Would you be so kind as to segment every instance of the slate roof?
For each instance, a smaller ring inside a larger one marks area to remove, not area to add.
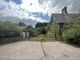
[[[78,14],[69,14],[65,15],[61,14],[52,14],[51,17],[51,19],[55,21],[57,23],[67,23],[71,22],[72,18]]]

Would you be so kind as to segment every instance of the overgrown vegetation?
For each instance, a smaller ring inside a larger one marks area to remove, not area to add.
[[[21,26],[25,26],[27,25],[23,22],[19,22],[18,25]]]
[[[0,44],[8,43],[11,42],[21,40],[20,37],[20,26],[18,24],[9,22],[8,21],[4,22],[1,22],[0,20]]]
[[[48,31],[47,28],[48,23],[43,22],[45,23],[39,23],[41,22],[37,23],[35,27],[41,36],[41,34],[44,34],[44,36],[47,32]]]
[[[20,30],[19,25],[15,24],[17,23],[12,23],[7,21],[5,22],[1,22],[0,20],[0,31],[1,29],[6,30],[15,31],[19,31]]]
[[[46,35],[42,34],[37,37],[37,41],[44,42],[50,41],[54,41],[53,38],[46,34],[44,34]]]
[[[51,21],[49,23],[46,28],[47,29],[47,33],[46,36],[47,36],[49,40],[55,41],[55,37],[54,34],[55,36],[55,31],[57,31],[56,22],[55,24],[52,17],[51,16]]]
[[[63,29],[61,29],[54,25],[56,25],[55,21],[54,23],[52,19],[48,26],[48,30],[47,28],[48,32],[47,35],[48,37],[53,39],[54,40],[55,33],[57,35],[55,39],[55,40],[61,40],[58,38],[61,38],[59,36],[61,31],[62,36],[62,40],[60,41],[68,42],[66,43],[71,43],[80,45],[80,14],[78,15],[77,15],[73,17],[71,18],[73,18],[71,22],[67,24],[64,25]]]
[[[45,27],[49,24],[45,22],[43,23],[38,22],[35,27],[36,28],[40,28]]]
[[[46,41],[53,41],[51,34],[48,33],[50,33],[48,27],[49,29],[49,24],[47,23],[38,23],[36,26],[37,31],[39,32],[39,37],[38,35],[37,40],[41,42]]]
[[[37,29],[36,29],[31,26],[27,26],[24,30],[24,31],[28,31],[29,33],[29,37],[35,37],[39,35],[39,31],[38,33]]]
[[[73,17],[71,24],[70,22],[68,26],[67,24],[67,30],[66,28],[63,32],[63,36],[64,42],[72,43],[80,45],[80,15],[77,15],[79,16]]]

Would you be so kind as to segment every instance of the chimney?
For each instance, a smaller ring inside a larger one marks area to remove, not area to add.
[[[62,10],[62,14],[65,15],[67,15],[67,7],[64,7]]]

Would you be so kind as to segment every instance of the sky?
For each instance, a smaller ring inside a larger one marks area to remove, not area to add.
[[[23,19],[19,21],[21,21],[25,22],[26,20],[26,24],[30,24],[29,23],[31,24],[35,22],[34,26],[37,22],[49,22],[50,21],[50,17],[52,13],[53,13],[57,14],[55,13],[61,13],[61,9],[65,6],[69,7],[68,8],[68,12],[71,13],[78,13],[80,10],[80,6],[79,8],[80,4],[80,0],[0,0],[0,14],[1,18],[2,16],[6,18],[11,17],[15,17],[15,19],[17,22],[16,18]],[[4,18],[3,20],[5,20]],[[30,23],[29,21],[30,19]]]

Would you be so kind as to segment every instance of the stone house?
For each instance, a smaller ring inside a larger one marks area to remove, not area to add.
[[[65,7],[62,9],[62,13],[60,14],[51,14],[51,19],[50,24],[51,22],[51,27],[52,31],[51,29],[53,35],[57,41],[58,39],[59,37],[59,41],[61,39],[62,41],[62,32],[66,27],[72,20],[74,16],[79,15],[75,13],[71,13],[69,14],[67,10],[67,7]]]

